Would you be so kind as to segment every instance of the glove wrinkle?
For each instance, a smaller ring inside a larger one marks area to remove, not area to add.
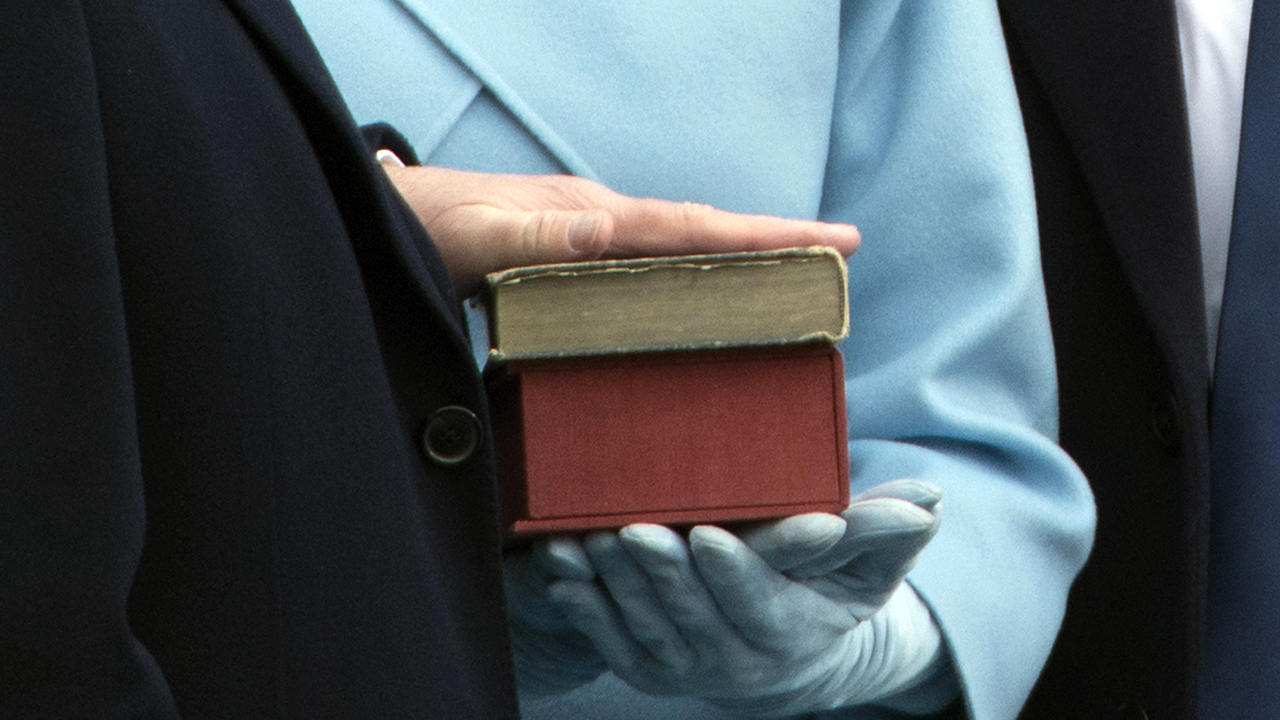
[[[740,528],[736,534],[715,526],[696,526],[685,537],[666,527],[641,524],[589,535],[580,543],[569,539],[546,541],[534,552],[535,561],[509,560],[511,597],[523,606],[511,612],[527,636],[514,639],[523,689],[530,682],[543,688],[571,686],[602,662],[621,679],[647,694],[693,697],[749,717],[776,717],[881,702],[887,707],[910,709],[907,691],[926,685],[933,700],[954,698],[955,685],[939,631],[927,607],[903,579],[935,533],[941,508],[940,492],[931,485],[908,480],[891,482],[862,494],[839,516],[816,513]],[[573,653],[581,646],[560,644],[567,638],[589,638],[593,665]],[[547,638],[529,631],[561,634],[557,641],[535,648],[530,643]]]

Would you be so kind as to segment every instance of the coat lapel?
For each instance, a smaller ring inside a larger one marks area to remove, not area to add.
[[[474,13],[474,8],[446,4],[442,7],[435,7],[425,0],[396,0],[400,5],[494,96],[529,133],[544,148],[571,174],[595,180],[600,179],[597,173],[583,157],[555,129],[524,96],[518,82],[512,83],[504,72],[492,63],[493,55],[487,32],[508,25],[505,21],[488,27],[479,23],[479,32],[464,20]],[[449,15],[450,10],[461,11],[462,15],[451,19]],[[496,39],[495,44],[501,48],[504,43]]]
[[[840,5],[834,0],[808,3],[802,13],[783,3],[757,2],[653,0],[585,5],[567,0],[481,0],[470,3],[441,3],[428,0],[393,0],[461,66],[476,78],[517,124],[568,172],[602,182],[627,194],[706,202],[732,210],[808,217],[818,213],[838,68]]]
[[[403,207],[403,203],[373,161],[340,94],[291,5],[284,0],[223,0],[238,18],[279,79],[312,142],[331,186],[366,275],[371,275],[370,258],[380,258],[389,248],[396,258],[394,264],[406,270],[419,298],[426,298],[434,313],[464,345],[466,335],[448,274],[435,249],[425,242],[416,246],[409,238],[419,236],[412,228],[394,227],[405,220],[416,223]],[[366,204],[371,198],[389,211],[384,213],[368,213]],[[373,260],[379,267],[379,275],[385,268],[381,260]]]
[[[309,95],[309,100],[322,106],[332,115],[344,117],[347,113],[339,92],[326,72],[322,61],[289,3],[282,0],[224,0],[254,39],[277,73],[288,77],[287,90],[291,93],[300,92]]]
[[[1005,21],[1024,49],[1033,73],[1046,91],[1099,206],[1125,272],[1170,355],[1189,365],[1180,369],[1185,377],[1206,374],[1200,362],[1205,356],[1203,293],[1189,145],[1175,15],[1170,1],[1117,2],[1113,0],[1037,0],[1004,4]]]

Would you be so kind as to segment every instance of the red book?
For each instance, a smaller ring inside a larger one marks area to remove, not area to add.
[[[509,361],[489,377],[504,526],[511,539],[539,534],[619,527],[630,523],[646,522],[680,526],[764,519],[814,511],[841,512],[848,504],[848,463],[842,363],[839,352],[827,343],[803,343],[783,346]]]

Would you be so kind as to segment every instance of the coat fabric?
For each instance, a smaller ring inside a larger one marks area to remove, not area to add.
[[[1019,0],[1001,4],[1035,172],[1043,263],[1058,360],[1062,442],[1088,476],[1097,501],[1098,525],[1094,553],[1071,593],[1062,633],[1022,717],[1030,719],[1194,719],[1206,575],[1208,478],[1207,369],[1203,290],[1176,21],[1172,2]]]
[[[503,615],[491,454],[450,469],[431,465],[417,447],[424,423],[442,406],[466,406],[485,422],[485,400],[445,269],[429,240],[378,169],[289,4],[275,0],[13,0],[0,9],[0,359],[0,718],[515,718],[516,706]]]
[[[845,346],[853,491],[908,475],[943,486],[945,510],[940,532],[909,577],[944,631],[968,711],[975,718],[1014,718],[1053,643],[1068,588],[1091,546],[1093,507],[1084,478],[1057,445],[1053,355],[1041,279],[1029,165],[995,4],[984,0],[939,3],[867,2],[784,4],[768,2],[435,2],[431,0],[296,0],[295,4],[360,121],[388,120],[405,132],[426,162],[470,169],[513,172],[567,172],[596,179],[624,193],[703,202],[731,210],[858,223],[864,246],[850,262],[851,333]],[[527,718],[728,717],[726,713],[690,701],[644,697],[609,676],[560,698],[524,703]]]

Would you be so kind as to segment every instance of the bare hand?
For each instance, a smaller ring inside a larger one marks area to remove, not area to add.
[[[619,257],[727,252],[819,245],[831,246],[847,257],[857,249],[861,238],[855,226],[728,213],[705,205],[626,197],[590,180],[568,176],[535,176],[477,173],[434,167],[400,167],[384,161],[384,169],[420,219],[443,256],[461,298],[474,293],[488,272],[525,265]]]

